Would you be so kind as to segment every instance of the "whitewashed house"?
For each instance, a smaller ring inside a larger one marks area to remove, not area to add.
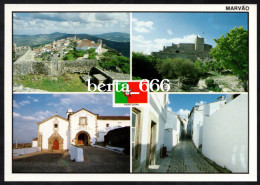
[[[202,151],[203,155],[215,162],[220,166],[225,167],[229,170],[233,172],[240,173],[248,173],[248,94],[239,94],[241,95],[233,94],[226,95],[227,103],[219,110],[212,114],[208,116],[204,116],[203,134],[202,143]]]
[[[64,118],[58,115],[55,115],[44,120],[38,123],[38,133],[37,146],[44,150],[68,150],[70,145],[93,145],[99,142],[104,142],[104,135],[109,131],[121,127],[130,126],[130,116],[100,116],[85,109],[81,109],[75,112],[70,108],[67,112],[67,116],[68,117]]]
[[[164,143],[167,149],[167,151],[172,151],[170,150],[180,142],[181,132],[181,120],[180,116],[179,116],[174,113],[170,111],[167,111],[167,121],[165,125]]]
[[[162,148],[164,144],[164,136],[165,126],[167,119],[167,110],[168,94],[153,94],[149,96],[149,104],[144,107],[137,107],[132,109],[132,142],[131,140],[132,148],[132,168],[133,172],[147,172],[150,165],[156,165],[156,162],[160,156]]]
[[[95,53],[100,54],[101,54],[102,50],[101,51],[102,45],[102,40],[100,39],[99,38],[98,43],[96,43],[93,41],[91,41],[87,39],[84,39],[77,42],[77,44],[78,44],[76,48],[78,50],[85,50],[85,51],[89,49],[93,48],[95,49]]]
[[[204,118],[205,116],[209,116],[211,115],[220,109],[225,105],[226,101],[222,95],[219,99],[218,97],[218,101],[206,104],[195,106],[193,108],[189,115],[188,122],[188,124],[190,128],[187,129],[190,131],[188,131],[192,138],[194,144],[198,149],[200,145],[202,145],[203,126]]]

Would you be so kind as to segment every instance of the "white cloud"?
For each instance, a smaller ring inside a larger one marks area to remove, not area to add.
[[[30,96],[26,97],[29,99],[32,99],[33,101],[34,102],[38,102],[38,99],[34,98]]]
[[[19,104],[14,100],[13,101],[13,107],[18,108],[20,108]]]
[[[191,112],[187,109],[183,110],[185,109],[178,109],[180,110],[174,113],[181,116],[180,117],[184,118],[188,118],[188,114]]]
[[[26,100],[19,102],[20,107],[21,106],[25,106],[26,104],[30,104],[30,101]]]
[[[27,120],[38,120],[34,117],[30,116],[22,116],[22,119]]]
[[[201,105],[206,104],[206,101],[202,101],[202,99],[200,102],[196,102],[195,105]]]
[[[171,107],[167,107],[167,110],[173,112]]]
[[[146,54],[149,54],[154,51],[154,52],[158,52],[158,51],[163,49],[163,46],[171,46],[173,42],[174,44],[183,43],[194,43],[194,41],[197,36],[196,34],[190,34],[192,35],[188,35],[181,37],[177,37],[169,39],[165,38],[157,38],[152,41],[150,40],[145,40],[145,38],[141,35],[133,36],[133,50],[137,52],[142,52]]]
[[[47,111],[37,111],[35,114],[36,119],[37,117],[37,121],[41,121],[55,114],[50,112],[51,111],[45,110]]]
[[[145,33],[150,32],[153,28],[154,30],[153,23],[152,21],[139,21],[138,19],[134,18],[132,20],[133,25],[133,29],[138,32]]]
[[[169,35],[172,35],[173,33],[171,29],[168,29],[167,32]]]
[[[13,112],[13,117],[20,117],[20,114],[15,112]]]
[[[13,17],[14,29],[14,34],[43,34],[57,32],[64,32],[65,29],[67,33],[81,33],[96,34],[108,32],[125,32],[129,33],[130,29],[130,21],[129,13],[28,13],[16,13],[16,16]]]

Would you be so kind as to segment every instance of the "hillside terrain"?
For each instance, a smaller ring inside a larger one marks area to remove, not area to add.
[[[130,34],[126,33],[116,32],[110,32],[112,33],[107,33],[96,35],[95,36],[100,38],[112,41],[119,42],[129,42],[130,38]]]
[[[75,36],[80,39],[86,39],[91,40],[96,42],[99,40],[97,39],[102,39],[102,43],[106,45],[106,46],[114,49],[121,53],[125,56],[128,57],[130,56],[130,46],[129,37],[127,43],[126,35],[128,34],[120,33],[113,33],[101,34],[101,37],[87,34],[71,34],[55,32],[56,33],[48,34],[27,35],[14,35],[13,38],[13,43],[15,43],[18,47],[21,46],[27,46],[34,47],[50,43],[56,40],[58,40],[64,38]],[[108,38],[112,40],[107,40],[103,38]],[[113,40],[118,40],[118,41],[111,41]],[[120,40],[122,40],[122,42],[118,42]]]

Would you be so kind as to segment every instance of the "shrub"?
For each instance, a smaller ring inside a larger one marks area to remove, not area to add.
[[[139,52],[133,52],[132,55],[132,64],[133,76],[137,76],[142,78],[143,79],[150,79],[148,80],[157,79],[161,80],[161,74],[158,72],[157,67],[158,63],[160,63],[160,60],[153,56],[144,54]]]
[[[195,65],[191,60],[187,59],[177,58],[173,58],[175,59],[167,59],[159,61],[157,67],[159,72],[162,76],[164,78],[173,79],[177,78],[181,79],[183,83],[187,84],[194,85],[198,82],[199,78],[199,72],[195,66]]]
[[[123,56],[113,55],[111,56],[107,56],[101,59],[103,60],[99,61],[99,65],[103,68],[107,70],[110,70],[117,71],[116,67],[117,67],[124,73],[130,74],[130,62],[129,58]]]
[[[213,79],[207,79],[205,82],[208,88],[209,87],[210,88],[211,87],[215,87],[215,83]]]
[[[214,79],[208,79],[205,81],[207,86],[209,90],[217,92],[221,92],[222,90],[219,86],[219,85],[215,83]]]
[[[96,59],[96,55],[98,54],[94,53],[89,53],[88,59]]]

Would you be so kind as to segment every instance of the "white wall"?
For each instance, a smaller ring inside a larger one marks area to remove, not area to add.
[[[105,135],[111,130],[112,130],[123,127],[130,126],[130,120],[97,120],[97,124],[98,124],[97,130],[99,134],[98,133],[99,137],[97,139],[98,142],[104,142],[104,135]],[[109,124],[109,127],[106,127],[107,124]]]
[[[54,133],[54,120],[57,119],[58,121],[58,129],[57,131],[59,135],[63,138],[63,150],[64,150],[68,149],[69,145],[69,132],[68,128],[69,124],[68,121],[65,120],[58,117],[54,117],[39,125],[39,133],[42,134],[42,149],[48,149],[48,140],[50,136]]]
[[[77,146],[70,145],[69,149],[69,153],[71,160],[75,160],[77,162],[82,162],[84,161],[84,157],[83,150],[82,148],[75,147]]]
[[[203,110],[199,109],[201,110],[194,110],[193,115],[193,132],[192,139],[194,143],[197,148],[202,144],[202,132],[201,132],[203,124]]]
[[[164,136],[164,146],[168,147],[167,148],[167,151],[171,151],[171,149],[179,143],[179,139],[180,135],[177,131],[170,129],[165,129]]]
[[[32,141],[32,147],[37,147],[38,145],[38,141]]]
[[[167,106],[168,96],[163,94],[153,94],[149,96],[149,102],[150,102],[147,106],[138,108],[141,112],[141,116],[140,120],[141,128],[142,126],[141,133],[139,138],[139,142],[141,145],[140,150],[140,158],[138,172],[147,172],[148,170],[146,167],[147,161],[149,156],[150,134],[151,128],[150,128],[152,120],[156,122],[157,131],[156,136],[157,134],[156,140],[157,144],[156,149],[157,154],[160,150],[160,147],[163,145],[164,141],[164,134],[165,126],[167,118]]]
[[[39,147],[33,147],[31,148],[27,148],[17,149],[13,149],[13,156],[16,157],[22,155],[33,153],[40,151],[42,149]]]
[[[164,134],[165,126],[167,119],[167,108],[168,96],[163,94],[153,94],[151,95],[150,96],[150,101],[149,99],[150,105],[150,114],[154,114],[152,115],[155,116],[157,120],[152,120],[155,121],[157,123],[156,144],[156,153],[158,158],[158,153],[160,153],[160,151],[164,144]]]
[[[216,112],[218,110],[225,105],[226,100],[222,100],[222,101],[213,102],[208,104],[203,105],[205,106],[204,109],[204,115],[209,116]]]
[[[83,131],[87,132],[90,136],[91,145],[95,144],[96,140],[96,127],[97,119],[96,115],[84,110],[84,109],[74,114],[70,115],[70,124],[71,130],[70,128],[71,136],[71,144],[74,145],[75,145],[75,140],[74,140],[76,136],[79,132]],[[81,117],[87,117],[87,126],[85,126],[79,125],[79,118]]]
[[[209,117],[204,117],[203,136],[203,143],[202,152],[205,156],[214,161],[221,166],[225,167],[233,172],[241,173],[242,172],[248,172],[248,94],[242,94],[231,101],[222,108]]]
[[[173,113],[169,111],[167,111],[167,120],[165,125],[164,138],[164,146],[168,147],[167,148],[167,151],[169,151],[175,146],[179,143],[180,135],[180,119],[179,121],[178,116]]]

